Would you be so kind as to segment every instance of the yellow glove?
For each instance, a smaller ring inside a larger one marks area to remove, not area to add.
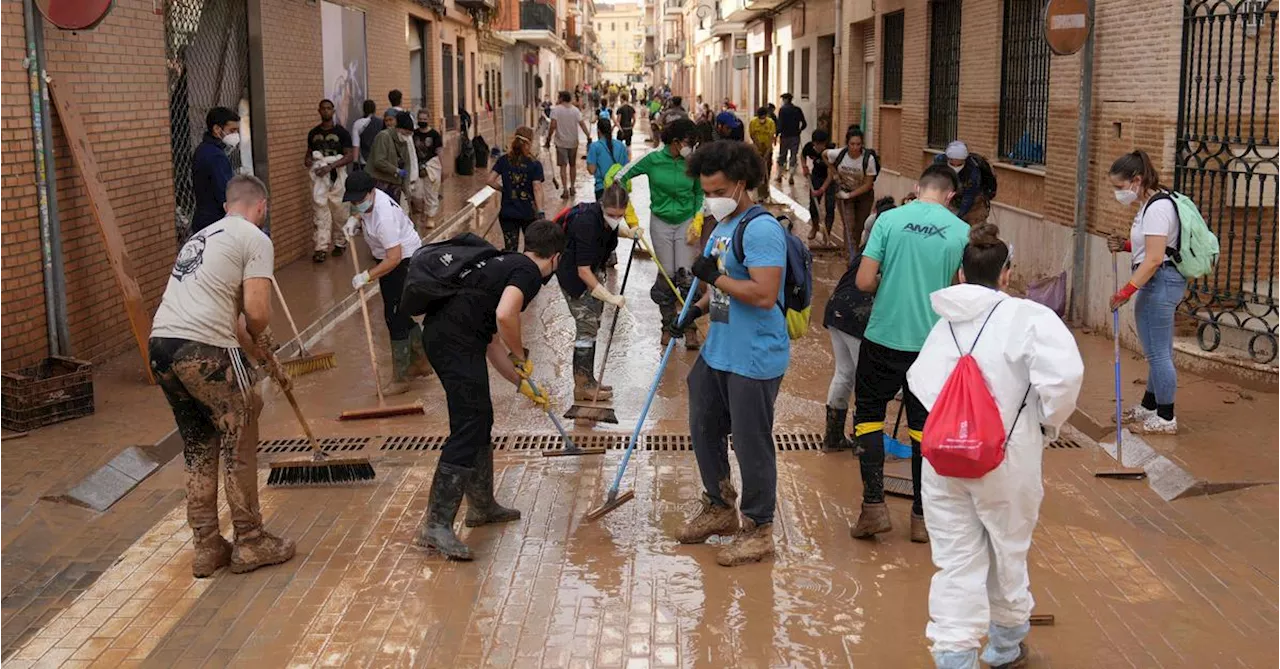
[[[696,245],[700,240],[702,229],[704,216],[702,212],[697,212],[694,217],[686,235],[686,240],[689,245]]]
[[[532,361],[528,357],[527,348],[524,353],[524,357],[517,356],[514,352],[509,352],[508,359],[513,365],[517,374],[523,379],[527,379],[531,376],[533,369]]]
[[[539,388],[535,389],[527,377],[521,380],[518,390],[520,394],[524,395],[540,409],[550,409],[550,398]]]
[[[635,212],[633,205],[629,202],[626,208],[624,216],[627,226],[632,229],[638,228],[639,224],[638,218]]]

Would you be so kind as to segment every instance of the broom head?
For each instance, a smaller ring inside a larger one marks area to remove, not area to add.
[[[339,416],[339,420],[359,420],[417,414],[425,414],[425,410],[422,404],[417,403],[408,405],[387,406],[369,409],[351,410],[345,411]]]
[[[589,511],[586,515],[586,520],[591,521],[596,520],[629,501],[635,497],[634,491],[627,491],[623,493],[610,495],[602,505]]]
[[[373,466],[367,458],[332,458],[317,454],[315,457],[303,460],[281,461],[270,463],[270,471],[267,486],[341,484],[373,480],[376,476]]]
[[[280,362],[289,374],[294,377],[314,372],[336,368],[336,358],[335,353],[328,352],[302,356]]]
[[[559,449],[542,451],[542,457],[574,456],[604,454],[607,450],[602,447],[582,448],[571,444]]]
[[[615,411],[610,407],[602,407],[574,404],[568,409],[564,415],[565,419],[577,419],[614,424],[619,423]]]

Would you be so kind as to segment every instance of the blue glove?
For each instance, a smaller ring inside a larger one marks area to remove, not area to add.
[[[405,169],[399,169],[397,173],[400,179],[402,180],[406,179],[408,175],[408,171]]]

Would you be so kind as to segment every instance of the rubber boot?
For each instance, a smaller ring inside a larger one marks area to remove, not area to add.
[[[423,523],[414,540],[414,544],[420,547],[438,550],[448,558],[463,561],[470,561],[473,557],[471,551],[456,535],[453,529],[453,524],[467,486],[473,474],[472,469],[441,462],[437,467],[429,494],[429,505]]]
[[[522,518],[519,510],[504,507],[497,503],[494,494],[494,475],[493,446],[490,442],[478,455],[472,476],[465,489],[468,507],[464,522],[467,527],[476,527],[488,524],[514,521]]]
[[[237,534],[230,562],[230,571],[237,574],[244,573],[266,566],[283,563],[291,559],[296,554],[296,546],[292,540],[275,536],[260,528],[243,534]]]
[[[573,355],[574,395],[574,401],[610,401],[612,397],[612,392],[599,386],[594,376],[592,368],[595,360],[595,345],[588,347],[575,347]]]
[[[823,451],[832,452],[851,449],[852,445],[846,437],[843,431],[848,412],[847,409],[838,409],[827,405],[826,410],[826,428],[823,445]]]
[[[923,515],[918,515],[912,512],[910,524],[910,540],[915,543],[929,543],[929,535],[925,518]]]
[[[753,562],[757,562],[767,557],[773,557],[775,549],[772,533],[772,523],[758,525],[749,518],[744,518],[741,529],[730,544],[720,551],[716,559],[718,564],[725,567],[730,567]]]
[[[410,347],[410,361],[409,372],[412,376],[419,377],[430,377],[434,372],[426,356],[422,340],[423,333],[420,326],[416,324],[411,328],[409,337]]]
[[[851,537],[857,539],[865,539],[872,538],[877,534],[888,532],[892,529],[891,520],[885,502],[873,503],[862,502],[861,511],[857,522],[850,530]]]
[[[737,493],[729,479],[720,482],[720,493],[725,505],[716,504],[705,492],[701,495],[699,512],[685,523],[676,533],[676,540],[683,544],[698,544],[703,543],[712,536],[726,536],[738,534],[740,527],[738,513],[736,508]]]
[[[412,356],[410,339],[396,340],[392,339],[391,343],[392,359],[392,380],[382,388],[382,396],[391,396],[406,393],[411,389],[408,379]]]
[[[195,578],[206,578],[214,574],[217,570],[230,564],[233,549],[231,544],[221,535],[218,526],[203,528],[194,531],[192,573]]]

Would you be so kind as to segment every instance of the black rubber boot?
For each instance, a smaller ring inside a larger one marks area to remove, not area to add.
[[[848,410],[826,406],[826,428],[823,446],[823,451],[832,452],[851,449],[852,445],[843,432]]]
[[[521,519],[521,511],[504,507],[497,503],[494,494],[493,446],[491,442],[478,455],[471,478],[465,488],[468,508],[464,523],[468,527],[476,527],[492,523],[508,522]]]
[[[884,453],[883,432],[877,431],[858,437],[858,441],[862,451],[859,456],[861,475],[864,488],[863,502],[871,504],[884,502]]]
[[[454,560],[467,561],[472,559],[471,551],[456,535],[453,529],[453,524],[467,486],[473,474],[472,469],[441,462],[437,468],[429,495],[429,506],[423,523],[413,543],[420,547],[438,550],[447,557]]]

